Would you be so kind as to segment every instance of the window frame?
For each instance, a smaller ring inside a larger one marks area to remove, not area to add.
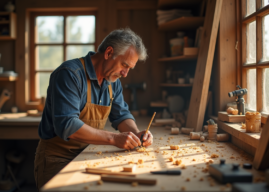
[[[97,38],[98,40],[97,33],[97,11],[92,10],[90,11],[85,10],[81,11],[74,11],[70,10],[64,11],[53,11],[49,10],[51,11],[40,11],[34,12],[34,11],[30,13],[30,29],[29,33],[30,37],[29,39],[30,53],[30,66],[29,64],[30,69],[29,71],[30,75],[30,79],[29,84],[30,88],[29,91],[30,101],[38,101],[41,99],[37,97],[36,92],[36,73],[41,72],[50,73],[54,71],[52,70],[45,70],[39,69],[39,71],[36,67],[36,47],[41,45],[56,46],[54,45],[59,46],[59,45],[63,46],[63,61],[66,61],[67,56],[66,55],[67,51],[66,49],[68,45],[93,45],[95,46],[95,50],[97,50]],[[69,16],[95,16],[95,41],[92,43],[67,43],[66,40],[66,17]],[[63,22],[63,42],[61,43],[36,43],[36,31],[37,29],[35,25],[35,21],[37,16],[62,16],[64,17]]]
[[[264,115],[269,115],[269,111],[268,113],[263,111],[263,93],[262,88],[263,90],[262,79],[263,69],[265,68],[269,68],[269,61],[262,61],[263,53],[262,54],[263,49],[262,34],[262,17],[263,17],[269,14],[269,5],[262,7],[262,0],[256,0],[256,7],[255,12],[247,16],[245,16],[247,12],[247,0],[241,0],[241,4],[240,8],[241,12],[240,26],[241,32],[241,73],[242,87],[246,87],[247,89],[247,70],[250,69],[256,69],[256,111],[261,112],[263,116]],[[255,63],[247,64],[246,60],[247,58],[247,33],[246,35],[247,29],[247,25],[255,20],[256,22],[256,61]],[[253,110],[245,108],[249,111],[253,111]],[[246,101],[247,103],[247,99],[245,96]]]

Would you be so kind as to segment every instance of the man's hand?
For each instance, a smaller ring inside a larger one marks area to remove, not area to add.
[[[144,134],[143,139],[143,146],[145,147],[150,146],[153,142],[153,136],[149,130],[145,135],[145,132],[147,131],[142,131],[138,133],[137,136],[140,140],[141,135]]]
[[[120,148],[128,149],[132,149],[136,147],[141,145],[140,139],[133,133],[131,132],[121,132],[123,133],[118,133],[114,135],[114,145]]]

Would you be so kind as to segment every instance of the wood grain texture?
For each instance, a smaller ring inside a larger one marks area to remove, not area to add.
[[[236,48],[235,50],[236,42],[236,27],[235,16],[236,18],[235,11],[235,0],[224,0],[222,5],[219,28],[218,45],[218,60],[220,80],[219,83],[219,102],[218,106],[220,111],[226,110],[226,105],[227,103],[235,101],[235,97],[228,97],[228,93],[236,89]]]
[[[188,135],[169,135],[170,131],[162,127],[152,127],[151,131],[154,137],[154,141],[153,145],[147,148],[148,153],[140,153],[134,150],[128,151],[111,146],[103,145],[90,145],[54,177],[42,188],[42,192],[61,192],[99,191],[103,192],[114,191],[174,191],[180,191],[183,187],[188,191],[221,191],[221,188],[226,186],[220,184],[213,179],[209,181],[209,173],[204,169],[207,167],[206,163],[211,160],[217,165],[220,158],[225,158],[227,163],[252,163],[252,157],[235,146],[228,142],[209,142],[205,141],[202,143],[197,140],[190,140]],[[127,165],[131,160],[137,167],[136,171],[132,173],[137,174],[136,178],[157,179],[157,184],[152,186],[140,185],[134,188],[131,184],[104,182],[101,186],[96,183],[101,179],[101,175],[87,174],[84,173],[86,167],[95,168],[99,168],[109,170],[116,172],[121,171],[123,167]],[[157,171],[159,170],[181,170],[182,174],[178,176],[156,175],[150,174],[150,171]],[[137,123],[139,128],[146,127],[151,118],[138,118]],[[168,160],[172,155],[175,160],[182,160],[181,165],[175,165]],[[110,126],[109,121],[105,127],[106,130],[116,132]],[[180,150],[171,150],[169,145],[178,145]],[[260,173],[254,170],[250,170],[254,174],[254,178],[260,176]],[[139,158],[144,160],[144,164],[137,164]],[[217,158],[210,158],[213,153],[220,156]],[[209,186],[213,182],[215,186]],[[202,177],[203,181],[199,181]]]
[[[232,123],[240,123],[245,122],[245,115],[231,115],[226,112],[222,111],[219,111],[218,114],[218,120],[223,121],[229,122]]]
[[[259,150],[256,150],[255,157],[254,156],[253,166],[257,169],[267,169],[269,166],[269,131],[269,119],[268,117],[267,122],[264,127],[263,126],[261,137],[258,146],[257,146]]]
[[[203,25],[205,18],[203,17],[181,17],[167,22],[160,25],[158,29],[161,31],[182,30],[186,30],[195,29]]]
[[[206,101],[208,93],[209,83],[210,79],[216,41],[222,4],[222,0],[218,1],[213,0],[209,0],[207,6],[204,26],[200,49],[196,68],[195,75],[191,97],[186,127],[194,128],[196,132],[197,131],[201,131],[203,123],[206,107]]]

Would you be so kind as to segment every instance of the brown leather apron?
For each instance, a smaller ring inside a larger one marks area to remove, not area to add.
[[[72,139],[66,141],[57,136],[48,140],[40,139],[36,152],[34,170],[36,184],[39,189],[80,153],[83,150],[88,146],[88,144],[76,141]],[[92,127],[99,129],[104,129],[106,122],[111,110],[112,101],[113,101],[111,84],[107,87],[109,88],[110,102],[110,106],[103,106],[91,103],[91,82],[87,74],[84,61],[81,57],[80,59],[81,63],[83,64],[87,79],[87,101],[85,106],[81,112],[79,118],[81,120],[86,124]]]

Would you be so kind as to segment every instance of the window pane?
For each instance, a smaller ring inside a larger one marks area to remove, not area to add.
[[[73,46],[73,45],[71,46],[67,46],[67,60],[74,59],[74,58],[78,58],[86,56],[89,51],[95,51],[95,49],[94,45],[79,45]]]
[[[250,23],[247,26],[247,62],[248,64],[252,63],[256,63],[256,21],[254,21]]]
[[[95,41],[95,16],[68,16],[67,19],[67,42],[70,43],[94,43]]]
[[[263,0],[263,7],[269,4],[269,0]]]
[[[269,15],[265,15],[267,16],[263,17],[263,23],[262,27],[263,27],[262,31],[263,35],[263,60],[268,61],[269,61]]]
[[[37,30],[37,35],[36,33],[37,38],[36,39],[37,43],[62,43],[63,41],[63,16],[39,16],[36,18]]]
[[[263,111],[269,113],[269,69],[267,68],[263,70]]]
[[[50,73],[41,73],[41,72],[36,74],[36,97],[39,98],[43,96],[46,97],[47,95],[47,90],[49,83]]]
[[[63,47],[61,46],[38,46],[37,48],[36,55],[37,61],[36,65],[37,69],[46,69],[53,70],[59,66],[63,61]]]
[[[252,110],[256,110],[256,69],[250,69],[248,70],[247,71],[247,87],[248,91],[247,96],[247,102],[246,106],[247,108]]]
[[[256,1],[254,0],[247,0],[247,9],[246,16],[247,16],[255,12],[256,10]]]

